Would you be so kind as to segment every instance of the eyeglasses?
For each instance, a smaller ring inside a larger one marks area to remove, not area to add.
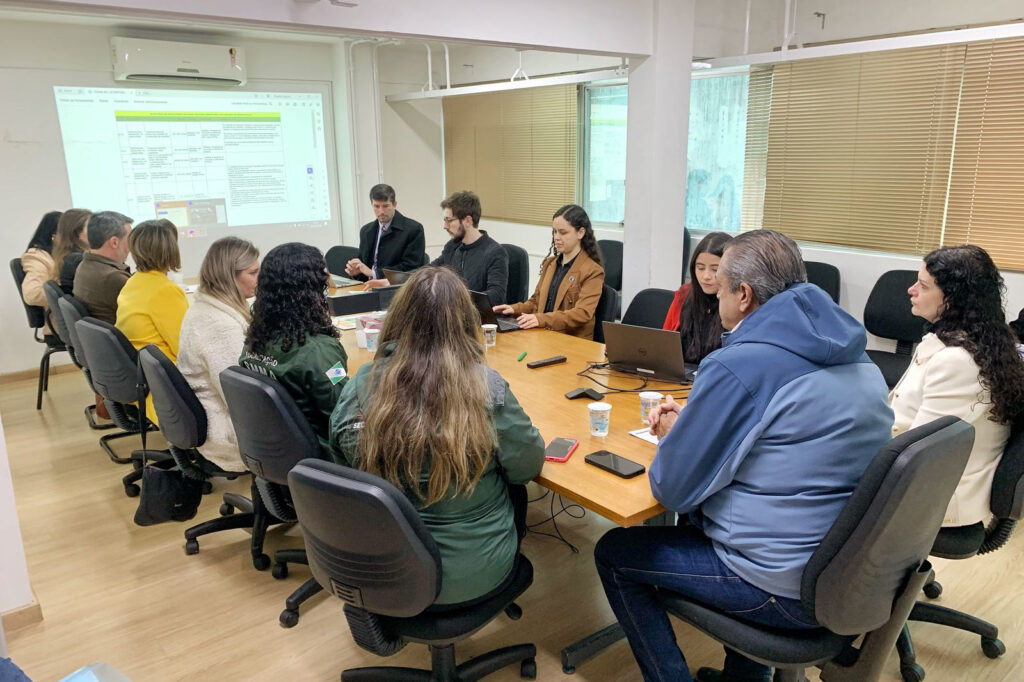
[[[447,225],[451,223],[452,222],[458,221],[458,218],[454,217],[443,217],[442,220],[445,225]]]

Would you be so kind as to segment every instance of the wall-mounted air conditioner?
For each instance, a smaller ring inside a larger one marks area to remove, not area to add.
[[[139,81],[236,86],[245,84],[247,76],[243,49],[229,46],[175,42],[118,37],[112,37],[111,41],[113,74],[116,81]]]

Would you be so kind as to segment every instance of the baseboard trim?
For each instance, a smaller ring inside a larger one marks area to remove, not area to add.
[[[31,603],[7,611],[0,614],[0,620],[5,631],[10,632],[20,628],[43,621],[43,615],[40,603],[39,604],[33,589],[32,594],[33,599]]]
[[[0,384],[12,383],[27,380],[37,381],[39,374],[38,368],[17,371],[4,374],[0,374]],[[50,375],[60,374],[78,371],[78,368],[74,364],[51,365],[50,370]]]

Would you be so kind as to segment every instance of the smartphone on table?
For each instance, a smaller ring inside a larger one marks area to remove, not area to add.
[[[610,452],[606,450],[601,450],[588,454],[585,458],[586,463],[590,464],[623,478],[631,478],[637,476],[645,471],[645,467],[638,463],[616,454]]]
[[[545,450],[545,459],[549,461],[560,462],[565,462],[575,450],[578,445],[578,440],[571,438],[554,438],[547,446]]]

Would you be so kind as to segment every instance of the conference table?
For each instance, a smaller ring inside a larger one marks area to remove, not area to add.
[[[598,381],[615,389],[635,391],[624,393],[611,393],[579,373],[591,364],[605,362],[603,344],[548,330],[533,329],[498,333],[496,345],[486,349],[487,363],[505,378],[517,399],[547,442],[556,437],[579,439],[579,447],[566,462],[546,461],[535,481],[542,486],[624,527],[646,523],[664,523],[667,517],[666,509],[653,497],[646,472],[631,479],[624,479],[586,463],[584,455],[597,450],[608,450],[650,468],[656,446],[628,433],[643,427],[637,389],[654,390],[680,401],[685,400],[689,390],[688,386],[658,382],[627,374],[598,369],[590,372]],[[570,674],[578,664],[624,636],[620,626],[614,624],[562,649],[563,670]],[[609,434],[604,437],[590,436],[588,404],[593,401],[585,397],[570,401],[564,395],[576,387],[592,388],[606,394],[603,400],[611,405]],[[343,331],[341,339],[349,357],[348,368],[351,375],[374,358],[374,353],[357,347],[355,331]],[[534,369],[527,368],[527,362],[559,355],[566,357],[566,362]]]

